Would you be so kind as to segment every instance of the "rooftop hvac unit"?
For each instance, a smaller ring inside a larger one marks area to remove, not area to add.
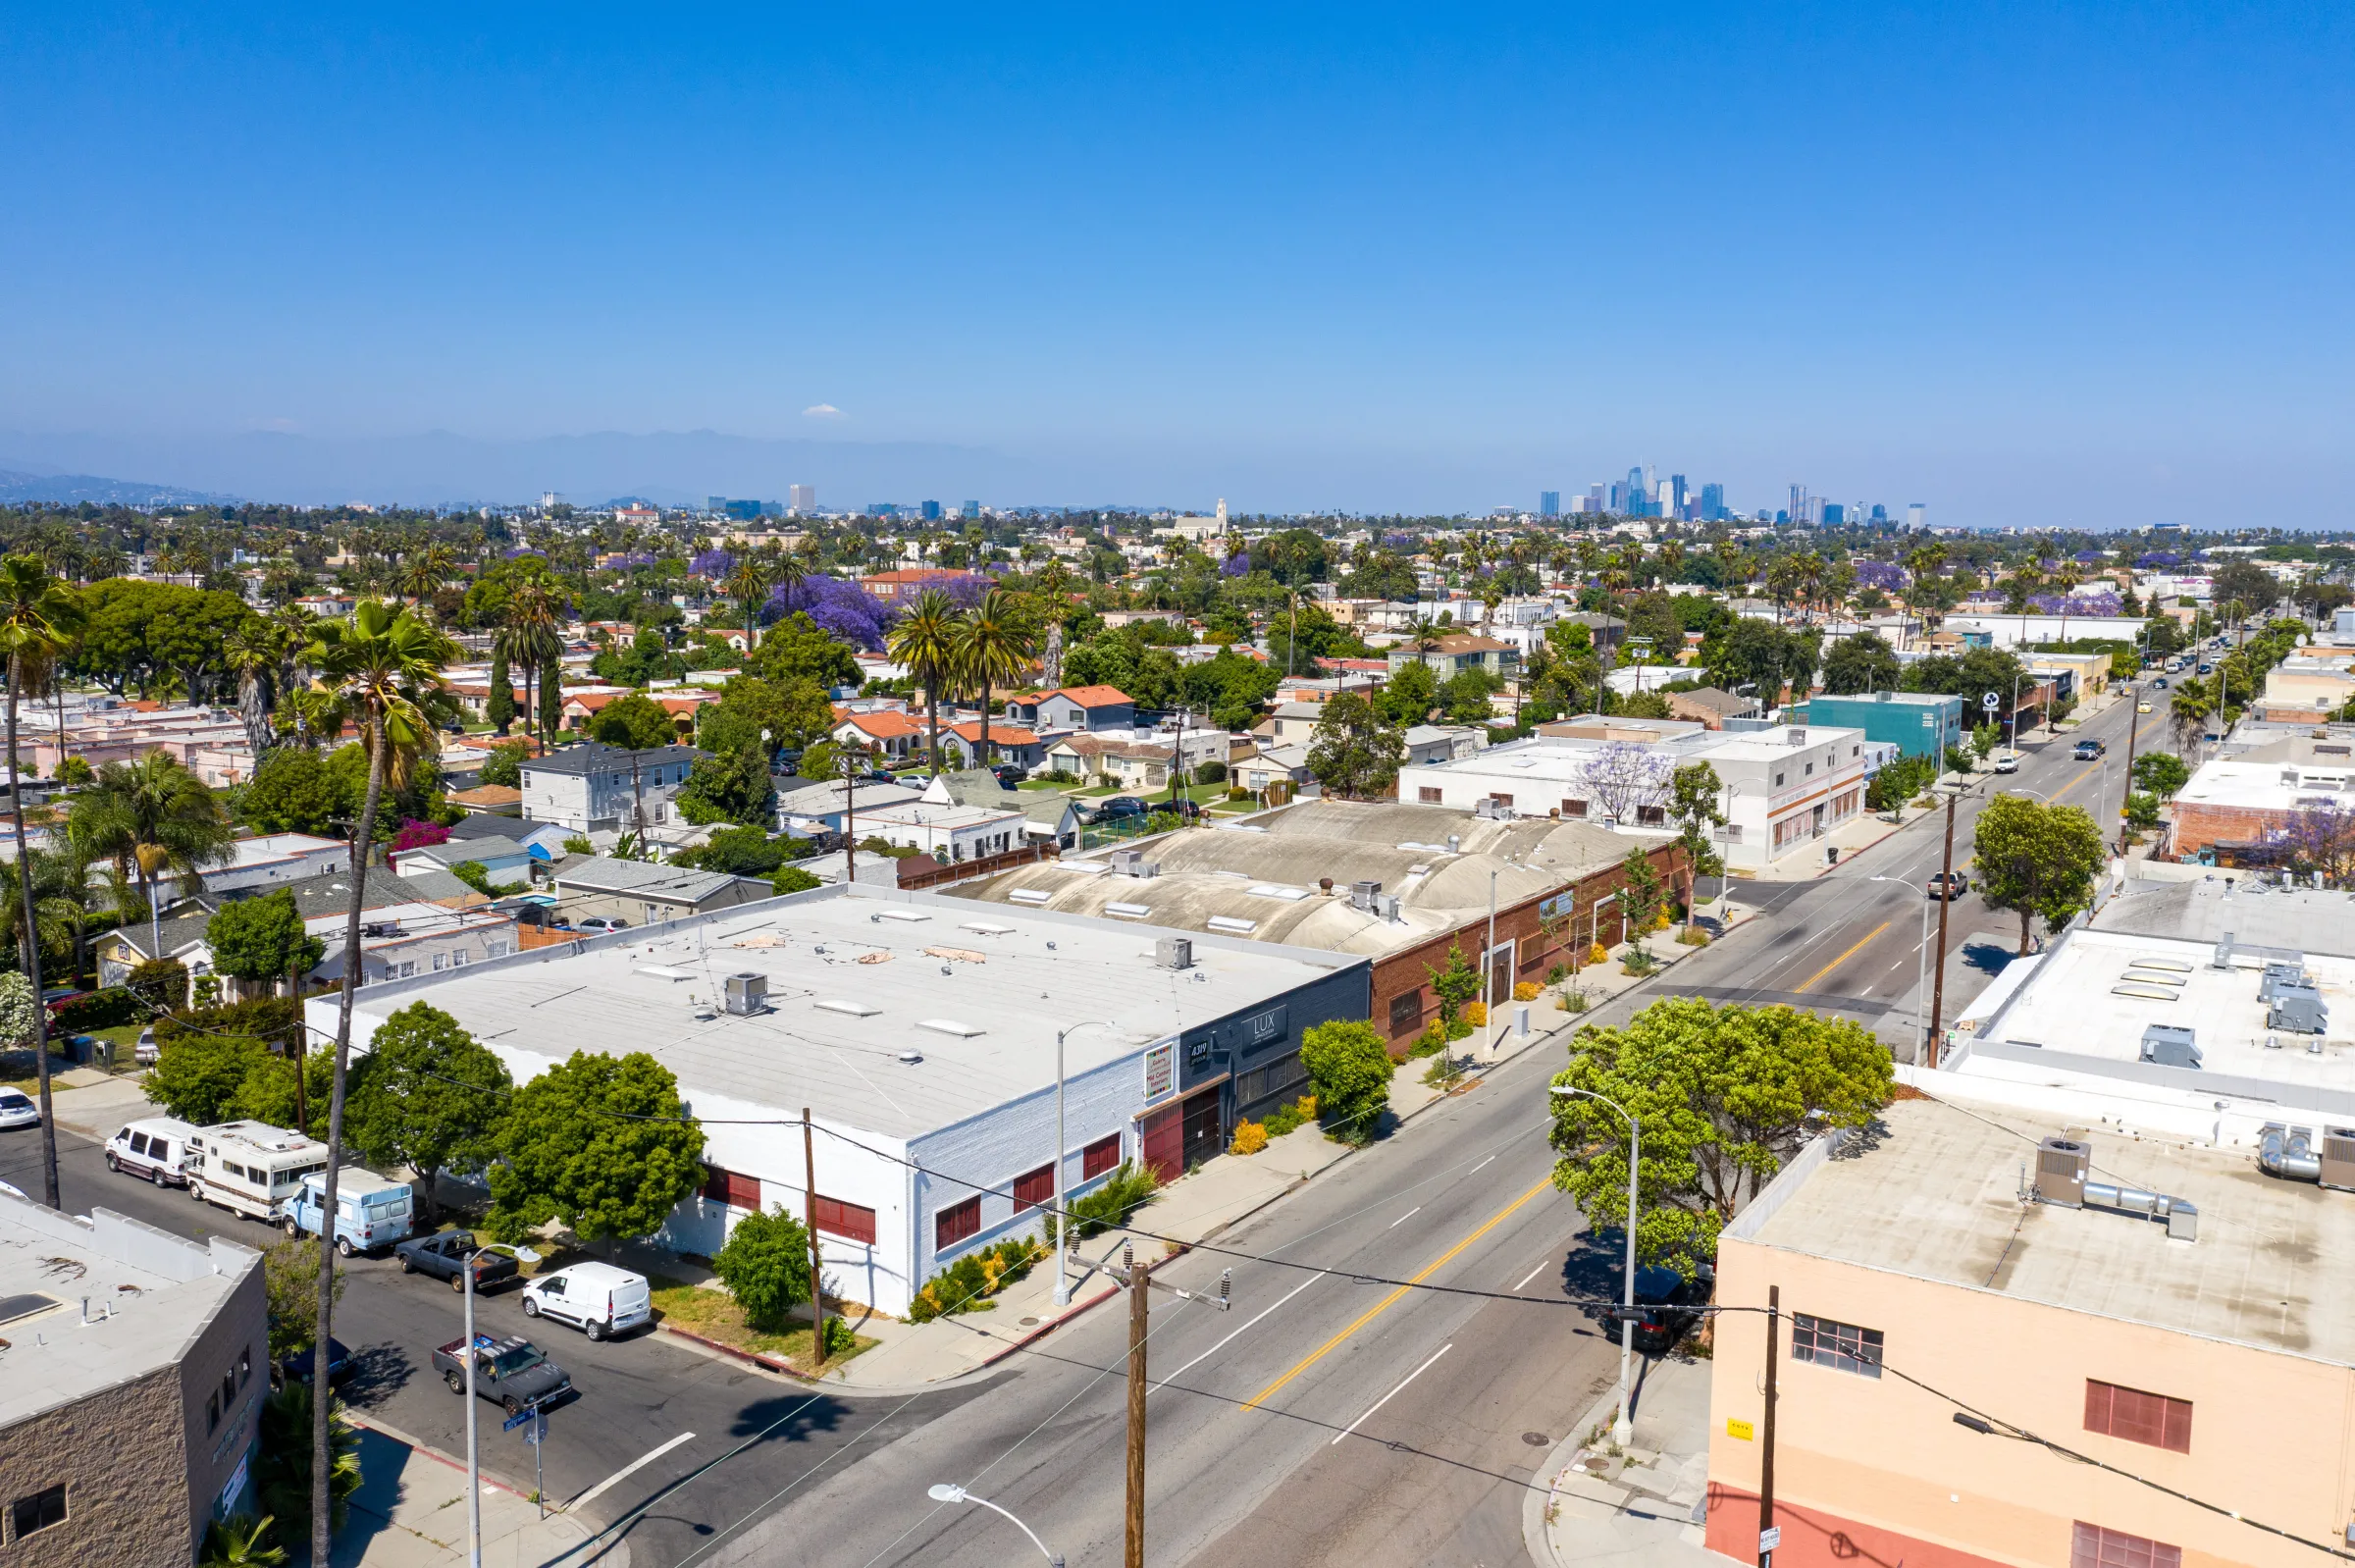
[[[2313,1150],[2311,1129],[2271,1123],[2261,1129],[2257,1159],[2261,1170],[2277,1177],[2306,1181],[2318,1180],[2322,1174],[2322,1163]]]
[[[2195,1031],[2188,1026],[2158,1024],[2147,1025],[2140,1044],[2139,1061],[2149,1064],[2198,1070],[2202,1065],[2202,1055],[2196,1044]]]
[[[2218,969],[2229,969],[2232,966],[2234,943],[2234,932],[2226,931],[2222,936],[2215,949],[2211,962],[2211,967]]]
[[[2081,1207],[2084,1200],[2086,1177],[2090,1165],[2089,1144],[2052,1136],[2039,1144],[2034,1189],[2039,1201],[2070,1207]]]
[[[1805,746],[1807,742],[1807,731],[1803,727],[1794,726],[1789,732],[1788,744],[1793,747]]]
[[[2268,1016],[2267,1028],[2318,1035],[2327,1029],[2329,1011],[2318,989],[2310,986],[2276,986]]]
[[[757,972],[746,971],[729,974],[724,981],[725,1010],[731,1015],[750,1016],[766,1011],[767,976]]]
[[[2271,1004],[2276,1000],[2277,993],[2284,987],[2311,987],[2314,983],[2305,972],[2301,959],[2268,961],[2261,979],[2258,993],[2259,1001]]]
[[[1387,921],[1394,921],[1399,918],[1400,903],[1399,896],[1392,894],[1379,894],[1373,901],[1375,915]]]
[[[1192,945],[1189,938],[1173,936],[1158,939],[1155,946],[1155,960],[1157,967],[1173,970],[1182,970],[1192,967]]]
[[[1371,912],[1383,886],[1379,880],[1357,880],[1352,883],[1350,896],[1351,908],[1361,912]]]
[[[1142,851],[1134,849],[1122,849],[1114,852],[1110,858],[1110,863],[1116,871],[1125,874],[1133,874],[1133,867],[1142,861]]]
[[[2324,1187],[2355,1191],[2355,1127],[2329,1126],[2324,1129],[2319,1165],[2319,1180]]]

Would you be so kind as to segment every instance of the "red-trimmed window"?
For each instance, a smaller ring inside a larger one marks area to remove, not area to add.
[[[981,1226],[981,1208],[979,1195],[975,1195],[959,1203],[936,1211],[936,1250],[943,1250],[977,1233]]]
[[[2191,1402],[2088,1379],[2086,1384],[2084,1425],[2087,1431],[2185,1453],[2189,1452],[2193,1406]]]
[[[757,1213],[761,1209],[761,1192],[759,1178],[706,1165],[706,1179],[702,1189],[703,1195],[707,1199]]]
[[[1054,1170],[1051,1164],[1017,1177],[1014,1186],[1014,1203],[1017,1214],[1042,1205],[1051,1205],[1054,1194]]]
[[[2182,1548],[2083,1522],[2074,1522],[2070,1568],[2181,1568]]]
[[[1088,1179],[1111,1171],[1121,1163],[1121,1134],[1115,1133],[1088,1145],[1083,1149],[1082,1179]]]
[[[876,1211],[820,1194],[813,1199],[813,1216],[817,1229],[822,1232],[864,1244],[873,1244],[876,1240]]]

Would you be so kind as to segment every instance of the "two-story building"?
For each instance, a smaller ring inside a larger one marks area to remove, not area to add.
[[[1132,699],[1114,686],[1094,685],[1017,694],[1006,699],[1005,711],[1009,718],[1037,732],[1128,730],[1135,725],[1135,705]]]
[[[641,820],[652,826],[672,821],[672,801],[701,753],[689,745],[635,751],[590,742],[558,749],[548,757],[528,759],[521,764],[524,819],[536,822],[551,822],[578,831],[628,829]]]
[[[1964,736],[1963,698],[1952,695],[1880,691],[1847,696],[1818,695],[1795,706],[1795,719],[1804,724],[1844,726],[1861,730],[1868,741],[1896,746],[1901,755],[1938,759],[1962,746]]]
[[[1410,640],[1388,651],[1389,673],[1393,677],[1410,663],[1421,662],[1430,668],[1440,683],[1465,670],[1477,670],[1493,677],[1508,679],[1517,676],[1521,665],[1521,652],[1510,643],[1494,638],[1473,634],[1455,633],[1428,639],[1425,647]]]

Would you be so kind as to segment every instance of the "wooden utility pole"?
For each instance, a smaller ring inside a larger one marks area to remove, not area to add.
[[[1129,1340],[1127,1382],[1125,1531],[1125,1568],[1144,1568],[1145,1463],[1149,1266],[1135,1261],[1132,1242],[1126,1248],[1126,1279],[1129,1295]]]
[[[297,1104],[297,1128],[307,1136],[309,1131],[305,1078],[307,1064],[307,1029],[301,1007],[301,992],[297,955],[290,955],[288,973],[289,996],[294,1000],[294,1020],[288,1050],[294,1068],[295,1096]]]
[[[1760,1535],[1757,1556],[1758,1568],[1771,1568],[1774,1542],[1778,1539],[1774,1532],[1774,1475],[1777,1392],[1777,1366],[1779,1355],[1779,1286],[1770,1285],[1764,1385],[1761,1483],[1758,1520]]]
[[[812,1344],[812,1365],[821,1371],[826,1358],[825,1315],[822,1296],[821,1250],[815,1219],[815,1198],[813,1139],[810,1108],[805,1107],[803,1117],[806,1167],[805,1219],[810,1254],[813,1339]]]
[[[1948,915],[1952,900],[1953,851],[1958,789],[1948,795],[1945,832],[1944,866],[1939,892],[1940,902],[1937,944],[1938,960],[1934,967],[1932,1008],[1927,1039],[1916,1059],[1921,1061],[1925,1052],[1929,1068],[1937,1069],[1940,1054],[1938,1044],[1942,1016],[1944,962],[1947,949]]]
[[[2125,802],[2132,793],[2132,770],[2138,732],[2140,698],[2139,690],[2129,682],[2127,689],[2131,709],[2128,747],[2125,759],[2118,840],[2121,859],[2127,851],[2127,816]]]

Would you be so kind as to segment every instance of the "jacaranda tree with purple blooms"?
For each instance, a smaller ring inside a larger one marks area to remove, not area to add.
[[[863,650],[880,650],[894,613],[891,607],[852,583],[827,575],[811,575],[775,591],[760,611],[760,622],[766,626],[797,610],[809,614],[812,622],[832,637]]]

